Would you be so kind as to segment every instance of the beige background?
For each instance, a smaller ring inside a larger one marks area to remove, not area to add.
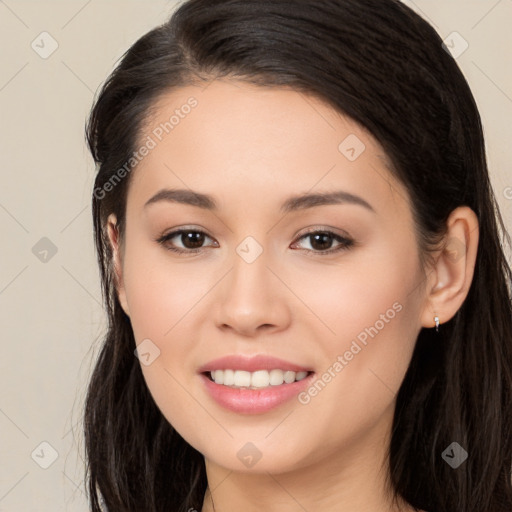
[[[83,482],[82,443],[80,419],[85,387],[104,324],[97,267],[93,248],[90,204],[94,168],[84,143],[84,124],[95,92],[122,53],[141,35],[166,19],[176,4],[171,1],[112,0],[50,1],[0,0],[0,36],[2,40],[2,66],[0,70],[1,146],[0,226],[3,238],[0,253],[0,326],[1,332],[0,385],[0,511],[87,511]],[[510,52],[512,45],[512,2],[508,0],[465,0],[453,1],[409,0],[405,2],[431,22],[444,39],[456,30],[470,45],[457,59],[480,106],[485,129],[492,182],[508,228],[512,231],[512,185],[510,129],[512,110],[512,70]],[[50,36],[38,36],[46,30],[59,47],[45,60],[30,46],[34,40],[39,52],[51,50]],[[33,253],[48,248],[49,241],[39,241],[46,236],[58,252],[49,252],[44,263]]]

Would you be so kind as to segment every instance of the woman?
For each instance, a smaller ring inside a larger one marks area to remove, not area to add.
[[[129,49],[102,89],[93,108],[87,129],[88,143],[98,168],[93,200],[95,236],[109,326],[88,390],[84,424],[91,510],[130,511],[358,511],[499,512],[512,510],[512,334],[511,273],[499,236],[510,243],[489,182],[480,117],[468,84],[434,29],[407,7],[395,0],[191,0],[181,5],[168,22],[145,35]]]

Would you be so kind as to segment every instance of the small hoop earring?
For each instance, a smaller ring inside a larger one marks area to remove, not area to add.
[[[436,332],[439,332],[439,320],[438,316],[434,316],[434,317]]]

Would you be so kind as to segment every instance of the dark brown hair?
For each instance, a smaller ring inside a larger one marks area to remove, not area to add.
[[[398,0],[191,0],[183,3],[166,23],[150,31],[129,48],[98,94],[87,125],[87,141],[98,168],[92,202],[95,239],[109,326],[89,386],[84,419],[88,487],[92,511],[141,512],[200,510],[207,483],[203,456],[191,446],[168,423],[152,399],[134,353],[135,343],[129,318],[124,314],[115,292],[111,250],[105,230],[107,215],[115,213],[123,236],[129,173],[113,187],[107,186],[132,155],[145,120],[156,100],[171,89],[224,77],[235,78],[266,87],[287,87],[311,93],[366,128],[381,143],[390,159],[394,176],[405,185],[411,200],[421,253],[425,256],[442,240],[449,214],[458,206],[468,205],[478,216],[480,235],[474,277],[466,299],[456,315],[436,332],[432,329],[421,329],[410,365],[398,394],[389,453],[390,481],[395,493],[413,506],[432,512],[510,512],[512,508],[512,273],[504,254],[504,242],[511,244],[490,185],[480,116],[469,86],[452,56],[443,48],[441,38],[429,24]],[[454,441],[470,453],[468,459],[455,470],[440,455]]]

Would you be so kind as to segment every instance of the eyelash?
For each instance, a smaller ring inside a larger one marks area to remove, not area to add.
[[[327,235],[340,243],[336,248],[320,251],[309,249],[302,249],[309,254],[325,256],[347,250],[355,245],[355,241],[347,237],[343,237],[329,230],[317,230],[319,229],[302,234],[298,239],[298,241],[313,235]],[[158,238],[156,242],[162,245],[167,250],[180,254],[196,254],[202,252],[205,248],[186,249],[182,249],[168,245],[167,244],[168,241],[184,233],[197,233],[202,234],[211,239],[204,231],[193,229],[178,229],[180,230],[173,231]]]

